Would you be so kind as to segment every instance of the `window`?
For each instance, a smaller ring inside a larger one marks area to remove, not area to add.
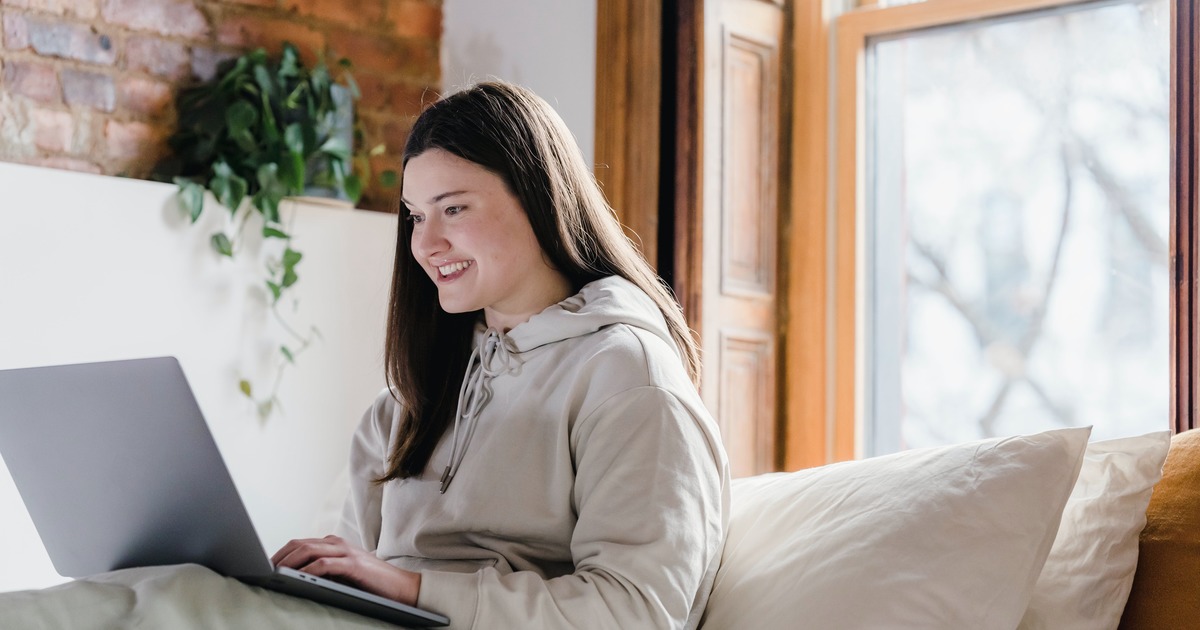
[[[854,254],[838,251],[838,264],[856,268],[848,290],[840,278],[836,292],[854,291],[854,318],[838,312],[839,340],[853,334],[853,372],[842,364],[837,376],[854,380],[853,419],[837,418],[842,431],[853,430],[858,455],[1064,426],[1095,424],[1094,440],[1170,426],[1169,126],[1170,8],[1167,0],[1077,3],[1039,2],[1038,10],[1006,15],[1006,2],[989,3],[987,16],[942,2],[850,13],[838,23],[838,116],[851,104],[860,117],[838,123],[838,243],[855,243]]]

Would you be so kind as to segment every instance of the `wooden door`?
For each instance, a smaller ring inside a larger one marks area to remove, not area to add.
[[[718,420],[735,477],[778,469],[777,440],[780,413],[777,388],[779,373],[779,211],[782,145],[785,134],[781,127],[783,3],[764,0],[717,0],[706,3],[703,23],[702,174],[700,300],[700,326],[705,365],[702,392],[706,405]]]

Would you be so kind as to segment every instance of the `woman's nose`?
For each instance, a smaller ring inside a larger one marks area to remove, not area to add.
[[[428,258],[434,256],[448,248],[448,243],[436,221],[426,221],[413,229],[411,250],[418,258]]]

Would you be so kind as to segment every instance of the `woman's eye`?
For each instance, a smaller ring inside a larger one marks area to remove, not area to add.
[[[411,214],[405,218],[411,223],[416,224],[424,222],[424,217],[419,215]]]
[[[461,206],[452,206],[446,208],[445,211],[446,214],[451,216],[459,214],[464,208]]]

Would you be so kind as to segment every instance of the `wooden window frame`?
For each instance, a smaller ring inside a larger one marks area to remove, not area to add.
[[[1171,233],[1170,237],[1171,277],[1171,417],[1176,433],[1197,427],[1196,386],[1197,349],[1196,345],[1197,319],[1197,168],[1197,120],[1200,104],[1197,97],[1198,47],[1197,34],[1200,18],[1193,0],[1173,0],[1171,19],[1171,101],[1170,105],[1171,143]]]
[[[858,344],[865,322],[857,304],[863,283],[860,217],[865,216],[865,57],[869,38],[996,17],[1092,3],[1097,0],[928,0],[922,3],[880,8],[865,8],[841,15],[834,24],[835,88],[835,156],[833,237],[830,244],[833,273],[831,292],[832,302],[830,376],[832,381],[831,461],[852,459],[863,455],[861,403],[864,361]],[[1195,134],[1196,130],[1195,43],[1196,11],[1189,0],[1174,0],[1172,15],[1172,91],[1171,258],[1171,326],[1171,423],[1176,432],[1195,427],[1194,367],[1197,357],[1195,343],[1196,303],[1196,189]]]

